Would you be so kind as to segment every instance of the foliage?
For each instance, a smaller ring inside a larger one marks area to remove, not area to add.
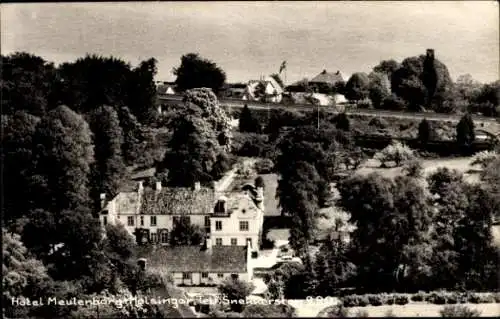
[[[203,242],[205,238],[205,234],[203,229],[197,225],[191,224],[189,220],[182,218],[178,222],[174,223],[174,226],[170,234],[170,244],[174,246],[191,245],[199,245]]]
[[[156,110],[156,86],[154,82],[154,78],[157,73],[157,65],[158,61],[154,58],[150,58],[150,59],[143,61],[135,68],[131,70],[130,78],[128,88],[132,92],[128,99],[128,105],[130,109],[141,123],[149,123],[153,120]]]
[[[55,68],[53,64],[46,61],[42,58],[28,53],[17,52],[7,56],[1,55],[2,64],[2,79],[1,83],[2,107],[2,114],[12,115],[17,111],[23,111],[36,116],[43,116],[49,107],[52,101],[51,91],[53,85],[56,81]]]
[[[400,64],[396,61],[392,59],[390,60],[385,60],[381,61],[378,65],[373,68],[373,71],[378,73],[382,73],[386,74],[389,78],[390,79],[391,78],[393,73],[400,68]]]
[[[228,165],[219,165],[215,167],[218,171],[212,175],[215,163],[223,164],[224,155],[230,147],[231,139],[229,119],[219,105],[216,96],[208,89],[194,89],[186,92],[185,99],[186,106],[184,114],[180,114],[173,124],[173,134],[169,143],[169,149],[159,170],[160,172],[166,168],[177,167],[169,172],[169,184],[173,186],[191,186],[197,181],[204,183],[212,181],[215,176],[223,174],[221,169],[228,168]]]
[[[255,162],[255,169],[258,174],[268,174],[272,173],[274,168],[274,164],[272,160],[268,159],[262,159]]]
[[[3,130],[1,138],[2,147],[3,177],[3,200],[4,220],[8,223],[13,220],[26,214],[29,207],[30,189],[30,174],[32,169],[33,159],[33,153],[32,140],[37,125],[40,119],[22,111],[19,111],[11,116],[2,115],[2,126]]]
[[[318,286],[316,292],[320,295],[327,296],[335,294],[338,288],[346,287],[349,282],[355,275],[356,271],[356,267],[349,259],[347,255],[347,245],[340,239],[334,239],[329,236],[325,242],[320,248],[315,257],[315,272],[318,282]]]
[[[366,73],[354,73],[351,77],[347,82],[345,88],[345,96],[348,100],[353,101],[358,101],[367,98],[369,94],[369,90],[370,80]]]
[[[221,153],[217,155],[216,160],[212,168],[211,175],[214,180],[218,180],[222,178],[226,172],[227,172],[231,169],[233,162],[234,164],[234,159],[227,154],[225,153]]]
[[[422,162],[418,160],[412,160],[405,164],[406,165],[403,167],[403,171],[407,174],[406,175],[410,177],[418,178],[422,177],[424,172],[424,168]]]
[[[500,157],[500,156],[497,152],[491,151],[482,151],[474,155],[473,162],[472,160],[471,165],[478,165],[483,169],[487,168],[490,164]]]
[[[252,114],[251,110],[249,109],[247,104],[245,104],[245,105],[241,112],[239,120],[239,131],[241,132],[260,133],[261,129],[261,126],[257,118],[255,118]]]
[[[328,307],[320,312],[325,315],[323,316],[326,317],[333,318],[331,317],[345,318],[349,317],[350,312],[348,308],[341,304],[329,307]]]
[[[39,287],[50,280],[45,266],[38,260],[31,257],[26,248],[21,241],[19,235],[10,233],[2,227],[3,248],[2,285],[3,287],[2,298],[4,306],[4,314],[8,317],[25,317],[29,309],[26,307],[16,307],[11,303],[11,298],[27,298],[33,300],[43,296],[39,294]]]
[[[350,122],[346,114],[344,113],[339,113],[338,115],[334,117],[333,122],[334,123],[336,128],[340,130],[349,131],[350,127]]]
[[[455,305],[453,306],[445,306],[440,312],[441,317],[478,317],[480,316],[480,312],[476,310],[471,309],[465,306],[459,305]]]
[[[391,95],[385,98],[382,103],[383,109],[388,110],[400,111],[406,109],[407,105],[407,103],[408,102],[394,94],[391,94]]]
[[[406,58],[398,69],[392,74],[391,81],[392,92],[407,102],[410,109],[419,111],[421,107],[430,107],[437,111],[447,99],[449,93],[453,86],[449,73],[445,65],[438,60],[430,56],[421,55],[419,56]]]
[[[259,188],[260,187],[265,188],[265,186],[264,179],[260,176],[256,177],[256,178],[254,183],[255,187]]]
[[[287,305],[265,304],[249,304],[245,308],[241,314],[242,317],[247,318],[291,318],[295,317],[295,311],[292,307]]]
[[[471,146],[475,139],[475,131],[474,133],[475,126],[472,118],[470,114],[465,114],[460,120],[456,127],[456,135],[458,146],[467,148]]]
[[[368,125],[371,126],[375,127],[379,129],[383,129],[387,128],[389,124],[388,123],[384,118],[374,117],[369,121]]]
[[[141,158],[146,155],[144,153],[146,141],[146,136],[143,132],[142,128],[140,124],[137,120],[135,116],[131,113],[129,107],[121,107],[117,110],[121,129],[122,127],[123,136],[122,153],[127,166],[137,162]]]
[[[177,77],[175,82],[178,89],[182,91],[195,88],[209,88],[216,92],[220,90],[225,82],[226,78],[225,72],[212,61],[202,58],[196,53],[189,53],[182,56],[180,66],[173,70],[174,75]]]
[[[101,106],[91,113],[89,122],[93,135],[95,160],[92,173],[93,185],[93,199],[97,200],[100,193],[104,193],[110,198],[114,198],[122,182],[125,172],[125,164],[122,156],[123,134],[119,121],[118,113],[111,106]]]
[[[423,119],[420,123],[418,127],[418,137],[417,137],[419,141],[422,145],[426,145],[431,139],[433,135],[433,130],[431,126],[430,122],[425,119]]]
[[[369,97],[372,103],[375,108],[380,108],[383,106],[383,102],[390,94],[390,83],[387,74],[381,73],[371,72],[368,77],[370,81],[369,86]]]
[[[242,281],[236,279],[228,278],[219,286],[219,293],[231,303],[230,305],[231,311],[237,312],[241,312],[245,309],[245,305],[238,302],[233,302],[240,300],[245,300],[250,294],[254,288],[252,284]]]
[[[78,207],[88,207],[89,199],[88,184],[91,164],[93,160],[93,147],[90,128],[83,118],[65,106],[61,106],[49,112],[41,121],[36,129],[33,139],[33,143],[36,147],[33,153],[34,157],[34,181],[33,198],[35,207],[49,209],[55,212]]]
[[[396,166],[400,166],[401,164],[409,161],[415,158],[414,151],[405,145],[398,142],[393,142],[381,151],[379,153],[375,154],[374,158],[380,161],[382,166],[385,167],[387,162],[395,162]]]

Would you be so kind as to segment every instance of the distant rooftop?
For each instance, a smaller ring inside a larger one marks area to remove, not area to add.
[[[140,212],[142,214],[163,214],[167,215],[171,214],[180,215],[205,215],[210,214],[213,210],[215,199],[214,189],[202,187],[198,190],[194,190],[191,188],[171,188],[165,187],[158,191],[150,188],[145,189],[142,198]]]
[[[336,83],[344,81],[343,77],[340,71],[337,71],[333,73],[330,73],[325,70],[322,71],[322,72],[308,82],[311,83],[326,83],[331,85],[335,85]]]

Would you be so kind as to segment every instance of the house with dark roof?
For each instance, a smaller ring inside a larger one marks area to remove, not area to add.
[[[204,285],[216,285],[228,278],[235,278],[246,281],[250,281],[253,276],[253,270],[250,244],[247,246],[213,246],[209,237],[206,244],[198,246],[186,246],[160,247],[146,257],[147,267],[159,270],[165,270],[171,274],[175,285],[195,286]]]
[[[218,184],[214,183],[213,187],[201,187],[200,183],[196,183],[192,188],[176,188],[162,187],[161,183],[157,182],[154,188],[144,187],[140,181],[135,192],[126,192],[120,193],[110,201],[106,201],[105,195],[101,195],[101,206],[100,221],[103,226],[109,223],[121,223],[129,233],[137,238],[138,242],[168,245],[169,241],[169,236],[176,223],[182,219],[199,226],[205,230],[206,234],[212,238],[210,244],[216,246],[246,246],[250,244],[252,251],[258,251],[262,231],[264,214],[264,204],[263,189],[250,186],[238,192],[233,192],[222,196]]]
[[[313,78],[309,81],[309,85],[320,85],[325,84],[334,87],[337,83],[345,81],[344,80],[343,76],[340,71],[336,71],[335,73],[329,72],[326,71],[328,70],[323,70],[322,72]]]

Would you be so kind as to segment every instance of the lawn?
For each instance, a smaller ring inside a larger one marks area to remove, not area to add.
[[[471,157],[461,157],[457,158],[446,158],[422,160],[425,175],[433,173],[438,167],[447,167],[450,169],[455,169],[463,173],[466,180],[473,183],[479,182],[479,175],[476,173],[470,173],[469,171],[471,168],[470,164],[474,158]],[[366,175],[375,172],[389,178],[393,178],[398,175],[402,174],[402,167],[388,168],[380,168],[380,163],[375,160],[371,159],[363,164],[361,168],[357,170],[358,174]]]

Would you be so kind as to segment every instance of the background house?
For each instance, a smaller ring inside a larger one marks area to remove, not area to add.
[[[268,76],[260,80],[250,80],[247,85],[247,89],[249,96],[249,100],[274,103],[279,103],[281,102],[284,89],[273,77]]]

